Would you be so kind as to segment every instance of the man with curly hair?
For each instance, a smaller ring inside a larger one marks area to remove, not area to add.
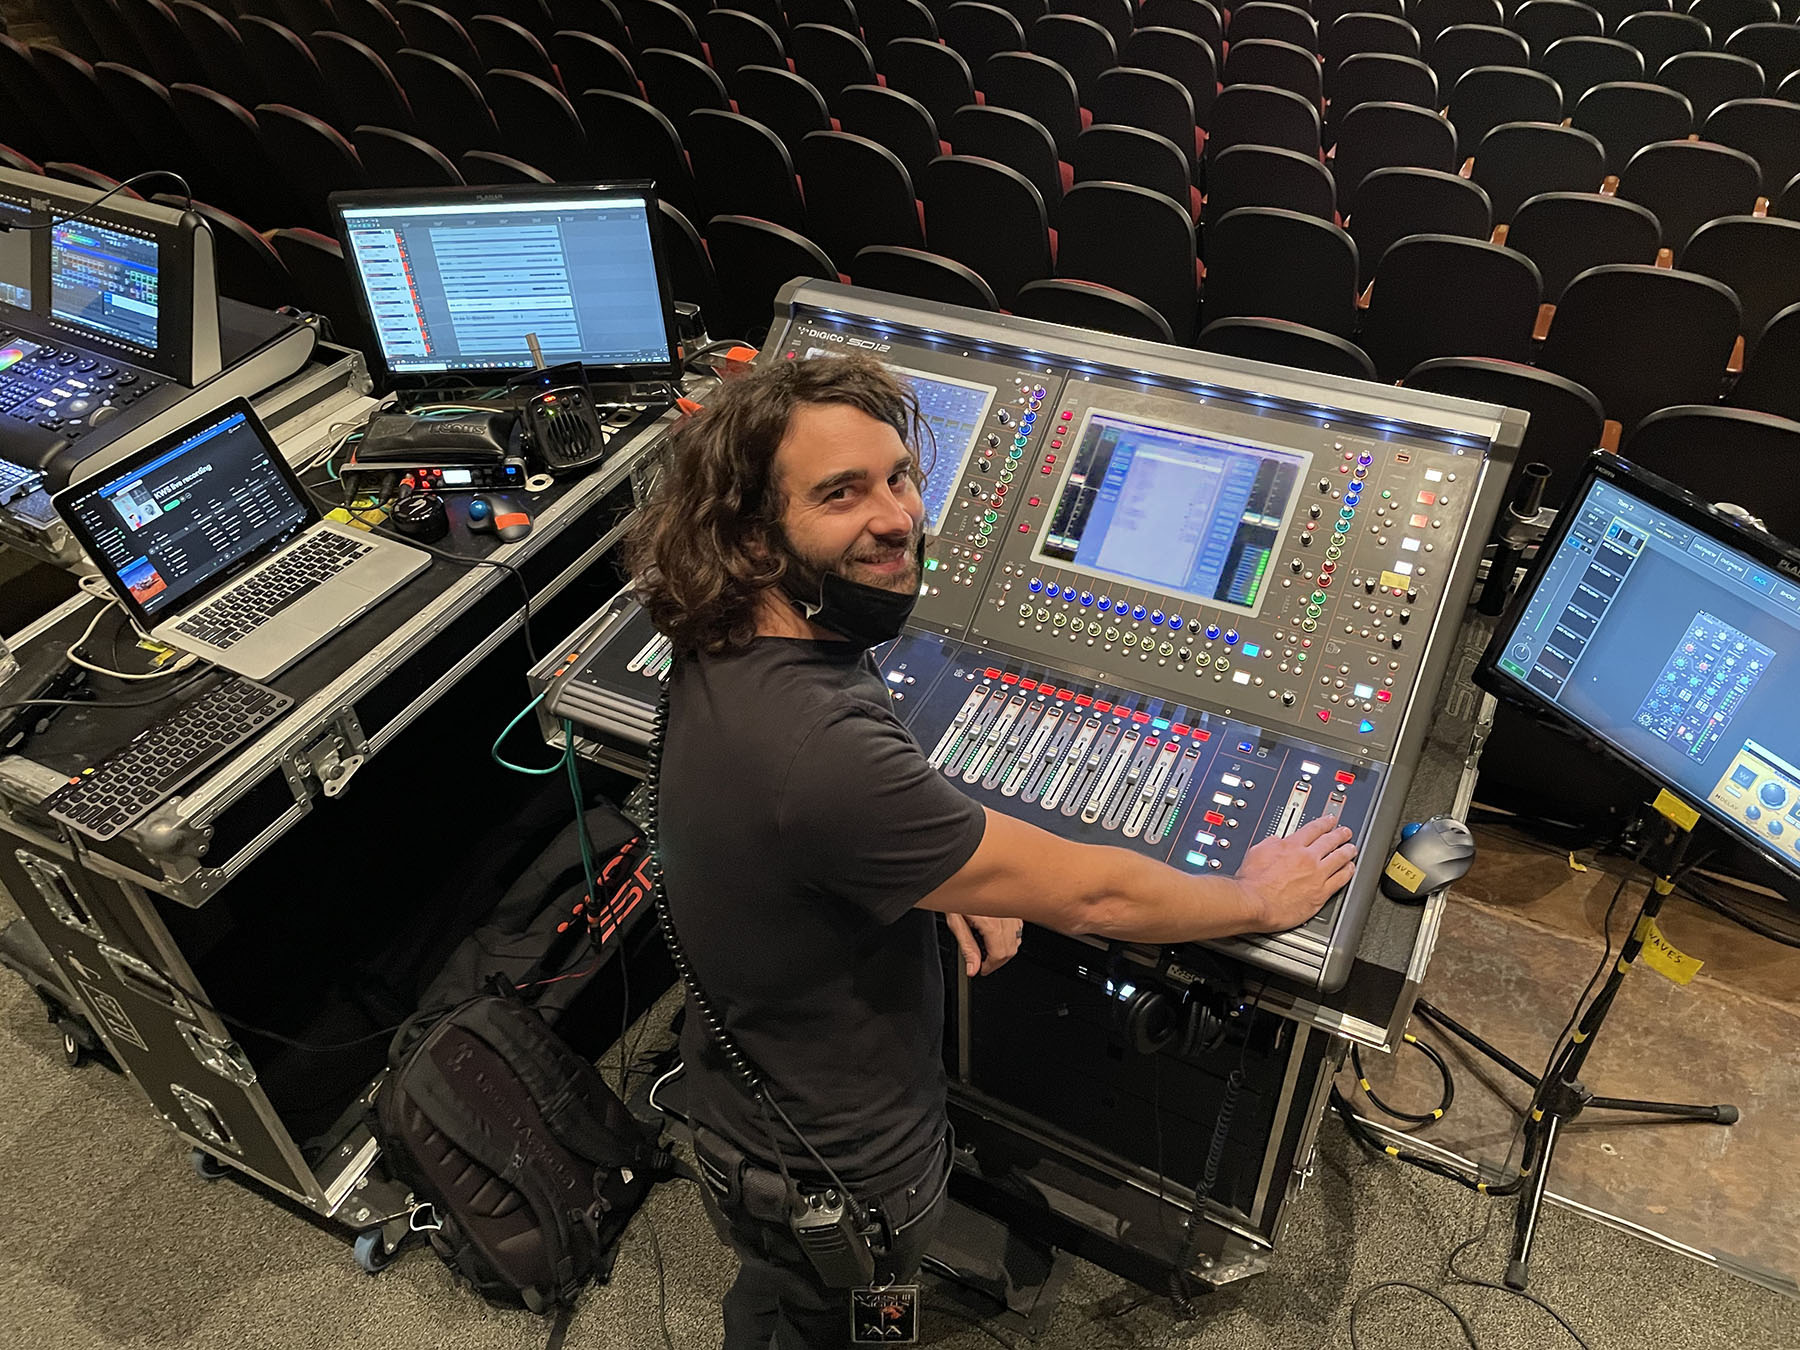
[[[734,1073],[689,1000],[681,1082],[717,1228],[739,1257],[739,1274],[724,1302],[726,1350],[843,1346],[849,1335],[848,1295],[819,1279],[782,1213],[758,1202],[742,1168],[790,1176],[803,1192],[841,1179],[878,1225],[875,1286],[910,1280],[940,1218],[949,1158],[942,1059],[944,992],[935,914],[944,914],[970,976],[991,972],[1017,952],[1026,921],[1067,933],[1169,943],[1287,929],[1305,921],[1350,878],[1355,851],[1348,830],[1325,818],[1249,849],[1234,878],[1190,876],[1128,849],[1075,843],[980,805],[935,771],[897,717],[868,649],[898,634],[919,592],[923,551],[922,422],[914,397],[879,363],[859,356],[775,363],[737,380],[674,431],[662,482],[636,523],[626,556],[643,605],[675,649],[661,779],[660,851],[670,912],[697,979],[785,1119],[780,1124]]]

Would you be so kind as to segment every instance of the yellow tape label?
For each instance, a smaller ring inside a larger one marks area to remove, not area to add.
[[[1401,886],[1410,891],[1416,892],[1425,879],[1424,871],[1404,857],[1397,853],[1391,857],[1385,870],[1385,875],[1394,880]]]
[[[1662,789],[1652,804],[1654,809],[1684,830],[1691,830],[1700,818],[1698,810],[1681,799],[1667,789]]]
[[[1384,571],[1380,578],[1380,583],[1383,588],[1392,589],[1407,589],[1411,584],[1409,577],[1390,571]]]
[[[1637,934],[1643,942],[1639,959],[1645,965],[1679,985],[1687,986],[1703,967],[1704,961],[1692,957],[1673,947],[1662,934],[1653,917],[1645,916],[1638,926]]]

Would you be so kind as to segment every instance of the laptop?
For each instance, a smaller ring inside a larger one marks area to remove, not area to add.
[[[330,203],[358,300],[376,338],[377,382],[392,385],[403,400],[441,401],[446,388],[487,389],[512,381],[534,368],[533,337],[548,367],[580,363],[591,386],[607,386],[618,403],[668,401],[667,387],[680,379],[681,358],[658,202],[650,182],[631,182],[369,190],[331,194]]]
[[[54,495],[53,505],[141,629],[156,639],[247,677],[264,681],[288,666],[430,565],[426,552],[323,518],[247,400],[237,399]]]

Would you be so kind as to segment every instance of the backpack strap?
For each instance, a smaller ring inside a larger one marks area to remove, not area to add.
[[[552,1299],[569,1300],[580,1287],[575,1251],[575,1226],[568,1208],[552,1196],[508,1139],[494,1137],[479,1118],[452,1092],[435,1066],[407,1075],[403,1087],[450,1143],[481,1166],[518,1191],[530,1205],[540,1224],[555,1235],[558,1255],[553,1275],[557,1286],[543,1292],[546,1303]],[[431,1037],[451,1023],[445,1022],[422,1042],[414,1054],[423,1052]],[[464,1231],[464,1241],[479,1245],[473,1233]],[[472,1031],[460,1018],[456,1024]]]

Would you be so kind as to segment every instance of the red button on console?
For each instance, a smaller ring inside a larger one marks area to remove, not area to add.
[[[1222,824],[1225,818],[1222,814],[1214,811],[1209,811],[1205,813],[1203,818],[1207,824],[1216,826]]]
[[[1002,672],[997,668],[989,668],[984,671],[984,677],[990,680],[1000,678]]]
[[[1037,681],[1026,679],[1020,679],[1020,688],[1025,691],[1035,691],[1038,687]]]
[[[1112,703],[1108,701],[1094,701],[1092,705],[1097,713],[1106,713],[1111,711],[1113,707]]]
[[[1149,713],[1145,711],[1137,711],[1132,714],[1132,720],[1137,723],[1148,723],[1151,719]]]
[[[1191,728],[1185,724],[1175,723],[1170,728],[1171,734],[1175,736],[1185,736],[1190,734]]]
[[[1316,711],[1316,715],[1322,723],[1329,723],[1331,715],[1329,710],[1321,709]]]
[[[1339,770],[1335,775],[1335,778],[1338,783],[1345,785],[1351,785],[1355,780],[1355,776],[1353,772]]]
[[[1018,684],[1020,681],[1020,676],[1015,673],[1008,672],[1001,676],[1002,682],[1009,684]]]
[[[1390,690],[1383,689],[1376,692],[1376,700],[1382,703],[1387,703],[1391,701],[1392,695]]]

